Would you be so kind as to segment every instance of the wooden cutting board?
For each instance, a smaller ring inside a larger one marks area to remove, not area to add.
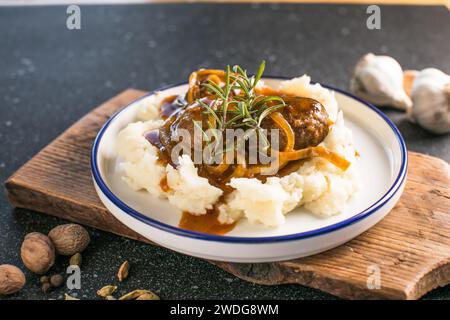
[[[271,285],[287,283],[296,283],[316,288],[344,298],[372,298],[417,299],[432,289],[450,283],[450,172],[448,163],[436,158],[409,151],[409,163],[407,183],[401,200],[385,219],[369,230],[353,240],[335,249],[310,257],[283,262],[250,264],[210,262],[243,279],[253,282]],[[92,111],[76,123],[22,167],[5,182],[10,202],[15,206],[42,212],[142,241],[150,242],[122,224],[110,214],[97,197],[90,175],[90,153],[92,142],[103,123],[118,109],[144,94],[144,92],[131,89],[123,92]]]

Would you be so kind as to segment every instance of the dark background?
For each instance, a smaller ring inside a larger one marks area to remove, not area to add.
[[[46,7],[0,7],[0,177],[2,182],[37,152],[79,118],[103,101],[129,87],[150,90],[164,85],[185,81],[190,71],[203,67],[221,68],[226,64],[239,64],[253,71],[263,58],[268,62],[267,75],[296,76],[307,72],[314,80],[347,89],[353,66],[362,55],[368,52],[391,55],[399,61],[405,69],[420,69],[431,66],[450,73],[450,20],[448,8],[440,7],[381,7],[382,29],[371,31],[366,28],[366,6],[282,5],[273,4],[261,5],[161,5],[104,6],[81,6],[81,30],[67,30],[66,25],[66,6]],[[93,241],[83,255],[82,289],[77,292],[79,298],[95,298],[95,291],[104,285],[115,283],[114,276],[123,259],[132,263],[131,277],[121,286],[120,293],[138,288],[155,290],[163,298],[218,298],[321,299],[334,297],[324,293],[297,285],[263,286],[246,283],[203,261],[98,231],[89,229]],[[0,199],[0,263],[12,263],[25,270],[20,259],[19,248],[25,234],[34,231],[46,232],[64,221],[25,210],[13,210],[2,193]],[[407,141],[409,150],[431,154],[450,161],[450,135],[434,136],[407,122],[403,113],[391,110],[386,112],[395,121]],[[61,299],[66,289],[59,289],[47,295],[40,293],[37,276],[26,272],[28,282],[24,290],[8,298]],[[431,292],[426,298],[450,298],[450,286]],[[54,271],[63,272],[68,262],[60,257]]]

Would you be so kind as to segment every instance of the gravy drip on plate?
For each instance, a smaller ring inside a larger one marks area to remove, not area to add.
[[[229,232],[235,227],[235,223],[229,224],[221,224],[218,220],[218,214],[217,210],[208,210],[207,214],[199,215],[194,215],[188,212],[183,212],[181,219],[179,223],[179,227],[188,230],[205,233],[219,235],[224,235]]]

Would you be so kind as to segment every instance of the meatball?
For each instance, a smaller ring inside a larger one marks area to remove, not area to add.
[[[312,146],[316,146],[324,140],[328,133],[328,115],[325,109],[318,101],[309,98],[286,96],[282,96],[286,106],[279,111],[289,124],[294,132],[294,148],[298,150]],[[204,112],[204,108],[196,102],[173,113],[166,121],[165,125],[155,132],[150,133],[146,135],[147,139],[164,153],[166,158],[169,158],[172,150],[179,143],[179,139],[172,139],[180,134],[183,141],[181,129],[187,130],[190,134],[190,142],[191,155],[194,155],[194,121],[201,123],[203,130],[207,130],[208,115]],[[262,121],[261,128],[266,129],[269,136],[275,132],[271,129],[279,129],[279,127],[269,116]],[[287,143],[287,138],[286,134],[283,130],[279,130],[279,150],[284,150]],[[205,103],[211,102],[208,98],[203,98]]]
[[[180,142],[185,143],[189,143],[189,145],[185,145],[185,148],[191,149],[191,155],[194,155],[194,132],[195,128],[194,121],[202,125],[202,130],[207,130],[207,123],[208,117],[201,105],[197,103],[194,103],[183,109],[179,109],[170,115],[170,117],[166,119],[165,124],[159,129],[153,130],[147,133],[146,136],[147,140],[160,150],[160,156],[161,156],[170,163],[175,164],[177,163],[172,158],[172,151]],[[184,132],[181,130],[187,130],[190,139],[184,142]]]
[[[294,147],[296,150],[319,145],[327,135],[329,130],[328,123],[328,115],[324,107],[317,101],[310,98],[286,96],[281,96],[287,105],[279,111],[291,126],[295,136],[295,142]],[[270,137],[270,129],[279,128],[269,116],[262,122],[262,127],[268,130]],[[284,150],[287,142],[287,138],[285,132],[280,129],[279,142],[279,149]]]
[[[323,141],[328,134],[329,129],[328,122],[328,115],[325,109],[318,101],[309,98],[291,97],[283,97],[287,105],[281,112],[290,124],[295,134],[295,149],[301,149],[312,146],[316,146]]]

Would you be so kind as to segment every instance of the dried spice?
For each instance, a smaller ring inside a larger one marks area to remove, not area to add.
[[[159,296],[155,295],[157,294],[151,293],[145,293],[141,295],[136,298],[136,300],[160,300]]]
[[[54,287],[56,288],[61,286],[63,284],[64,280],[63,276],[59,274],[57,274],[50,277],[50,284]]]
[[[150,300],[159,300],[159,297],[155,294],[152,292],[148,290],[135,290],[133,291],[128,293],[119,298],[119,300],[133,300],[143,295],[152,295],[153,297],[154,298]],[[148,300],[150,299],[146,299],[144,300]]]
[[[24,264],[29,270],[37,274],[44,274],[53,266],[55,259],[55,249],[53,244],[51,240],[45,235],[37,232],[33,232],[26,235],[21,247],[21,257]]]
[[[110,296],[117,290],[117,286],[109,285],[103,287],[97,291],[97,295],[101,297],[106,298],[109,296]]]
[[[0,295],[6,295],[15,293],[21,290],[24,286],[26,282],[25,276],[21,270],[15,266],[7,264],[3,264],[5,265],[0,265]]]
[[[123,262],[118,271],[117,277],[120,282],[121,282],[128,277],[130,266],[130,265],[128,261],[124,261],[126,262]]]
[[[69,256],[82,252],[88,245],[90,241],[89,235],[85,228],[79,225],[75,224],[63,224],[65,225],[60,225],[54,228],[49,232],[48,236],[52,241],[58,254]]]
[[[82,257],[80,253],[77,253],[73,255],[70,259],[70,265],[78,265],[76,266],[81,267],[82,261]]]
[[[81,300],[79,299],[74,297],[69,295],[69,294],[66,293],[65,296],[65,300]]]

